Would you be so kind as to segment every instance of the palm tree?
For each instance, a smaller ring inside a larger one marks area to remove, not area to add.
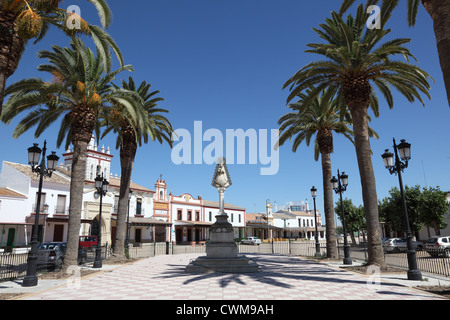
[[[140,123],[136,123],[127,113],[128,112],[123,105],[118,105],[114,108],[104,111],[102,123],[106,128],[102,135],[102,139],[108,133],[112,131],[117,133],[116,148],[120,149],[121,177],[117,219],[115,248],[114,253],[118,259],[123,258],[126,233],[126,218],[128,214],[128,199],[132,170],[137,149],[142,143],[148,143],[149,139],[153,141],[157,140],[162,144],[164,140],[172,147],[171,135],[173,130],[172,126],[167,118],[159,113],[168,113],[168,111],[158,107],[157,102],[165,100],[163,98],[153,97],[160,92],[158,91],[149,92],[151,85],[144,81],[137,88],[132,77],[129,77],[128,82],[122,80],[122,88],[136,93],[141,99],[142,103],[141,107],[145,116]]]
[[[428,74],[417,66],[409,63],[409,59],[414,57],[404,45],[411,39],[395,39],[379,44],[391,30],[375,29],[371,30],[366,27],[366,22],[369,16],[361,4],[354,19],[350,14],[345,21],[337,12],[331,12],[331,18],[326,19],[326,23],[320,25],[321,29],[314,29],[326,43],[307,44],[312,49],[305,51],[323,56],[326,59],[309,63],[286,82],[284,88],[290,86],[291,93],[288,98],[288,102],[304,90],[312,86],[316,86],[311,95],[317,94],[326,88],[336,93],[338,99],[343,99],[352,116],[356,152],[362,188],[362,193],[367,225],[368,239],[368,263],[385,267],[383,251],[381,245],[375,178],[372,164],[368,125],[368,111],[369,105],[374,112],[375,116],[379,116],[379,103],[376,91],[372,88],[373,84],[382,94],[391,109],[394,105],[394,101],[390,86],[395,87],[408,101],[413,102],[417,99],[424,104],[419,91],[430,98],[429,91]],[[404,56],[406,62],[394,59],[397,55]]]
[[[450,30],[450,0],[408,0],[407,5],[408,14],[407,18],[409,26],[413,26],[415,25],[420,3],[421,3],[433,20],[434,30],[441,67],[443,74],[449,105],[450,107],[450,33],[447,31]],[[400,1],[398,0],[383,0],[382,5],[382,9],[383,15],[390,15],[392,11],[396,8]],[[355,0],[344,0],[341,7],[340,12],[341,15],[351,7]],[[380,2],[375,0],[371,1],[375,3]]]
[[[102,58],[99,53],[95,54],[85,46],[81,40],[77,39],[71,41],[71,48],[64,48],[54,45],[52,51],[43,50],[38,53],[38,57],[48,59],[50,63],[38,66],[38,70],[50,73],[53,78],[50,83],[38,78],[25,79],[13,84],[5,90],[9,97],[5,105],[2,121],[8,123],[19,114],[25,112],[29,113],[17,124],[12,136],[16,138],[32,127],[36,127],[35,136],[39,137],[48,126],[61,118],[61,124],[57,138],[58,148],[66,137],[66,148],[73,143],[73,158],[71,174],[69,216],[67,249],[64,262],[64,269],[71,265],[76,264],[77,259],[83,191],[86,167],[86,156],[87,146],[92,136],[94,128],[98,127],[98,115],[112,106],[122,104],[127,112],[136,122],[141,113],[135,106],[139,104],[140,98],[133,92],[121,89],[114,88],[110,83],[118,73],[124,70],[132,70],[131,66],[125,66],[110,73],[105,73]]]
[[[292,151],[296,152],[300,144],[304,141],[309,146],[311,139],[315,134],[314,151],[314,158],[318,162],[320,153],[322,166],[324,207],[326,226],[327,257],[333,259],[338,259],[334,218],[333,197],[333,191],[330,182],[332,176],[331,157],[334,148],[333,141],[333,132],[340,133],[349,139],[353,144],[352,131],[348,128],[351,124],[351,118],[349,113],[346,109],[341,107],[338,101],[326,91],[320,96],[314,96],[312,100],[310,96],[311,90],[298,94],[299,99],[296,103],[289,104],[289,108],[293,111],[281,117],[278,121],[280,133],[279,145],[283,145],[288,139],[293,141]]]
[[[21,57],[27,43],[30,39],[35,38],[35,43],[39,41],[45,36],[51,25],[55,26],[72,38],[78,35],[85,34],[92,38],[100,53],[103,56],[105,65],[111,68],[111,60],[108,52],[110,48],[114,51],[118,58],[122,67],[123,65],[123,59],[119,49],[113,40],[102,28],[89,24],[77,14],[59,8],[61,0],[0,0],[0,115],[4,98],[4,91],[7,79],[14,73],[18,66]],[[112,15],[109,6],[105,0],[89,0],[96,8],[101,21],[102,27],[105,28],[110,25]]]

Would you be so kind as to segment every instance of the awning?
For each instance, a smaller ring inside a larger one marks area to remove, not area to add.
[[[166,221],[160,220],[154,218],[134,217],[130,217],[129,220],[130,225],[135,226],[160,226],[167,227],[172,225],[172,223]],[[111,219],[116,221],[118,221],[117,220],[116,216]]]
[[[277,230],[281,230],[284,228],[277,227],[272,225],[262,224],[257,224],[247,223],[246,226],[248,228],[255,228],[268,229]]]
[[[180,226],[199,227],[204,227],[209,228],[213,224],[212,222],[194,221],[183,221],[175,220],[174,224],[175,228],[176,226]]]
[[[16,222],[0,222],[0,225],[14,225],[18,226],[23,225],[34,225],[34,223],[30,223]]]
[[[314,227],[286,227],[288,228],[283,228],[283,230],[291,232],[314,232],[316,231]],[[318,227],[318,231],[325,231],[325,228],[321,227]]]

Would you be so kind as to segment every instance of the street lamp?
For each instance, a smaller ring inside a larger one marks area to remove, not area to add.
[[[101,233],[102,211],[102,202],[103,196],[105,196],[108,190],[108,188],[109,182],[105,179],[103,177],[103,172],[102,175],[97,174],[97,176],[95,179],[95,186],[100,197],[100,202],[99,217],[98,228],[97,243],[95,259],[93,266],[93,268],[102,268],[101,249]]]
[[[386,169],[388,169],[391,174],[398,174],[402,203],[403,212],[406,225],[407,240],[407,244],[408,274],[408,280],[422,280],[422,276],[420,271],[417,266],[416,251],[412,243],[412,233],[411,233],[409,220],[404,192],[401,172],[408,167],[408,162],[411,158],[411,144],[407,143],[403,138],[398,146],[394,138],[393,141],[394,155],[387,148],[382,156]]]
[[[45,166],[45,157],[47,149],[46,146],[46,141],[44,141],[44,145],[42,151],[35,142],[32,147],[28,148],[28,163],[31,165],[32,171],[36,173],[40,176],[38,190],[38,195],[36,205],[34,226],[32,231],[31,248],[27,262],[27,272],[22,284],[25,287],[36,286],[38,282],[36,274],[37,268],[38,240],[39,218],[41,202],[43,178],[44,176],[51,177],[52,173],[56,169],[59,158],[53,151],[51,155],[47,155],[47,163],[48,167]],[[42,152],[42,156],[40,164],[38,163],[41,156]]]
[[[320,248],[319,238],[318,233],[318,224],[316,212],[316,204],[315,199],[317,195],[317,189],[313,186],[311,189],[311,194],[313,198],[314,208],[315,226],[315,242],[316,252],[315,256],[318,258],[321,257]]]
[[[338,169],[338,176],[337,180],[334,175],[331,180],[332,185],[335,192],[340,194],[340,199],[342,215],[343,230],[344,236],[344,257],[343,261],[344,265],[351,265],[352,261],[350,257],[350,249],[347,238],[345,219],[345,214],[343,205],[342,194],[347,189],[348,183],[348,176],[343,171],[341,175]]]
[[[127,223],[126,240],[126,244],[125,242],[126,248],[128,248],[130,239],[130,228],[129,219],[130,201],[133,193],[130,187],[129,191],[128,200],[128,206]]]

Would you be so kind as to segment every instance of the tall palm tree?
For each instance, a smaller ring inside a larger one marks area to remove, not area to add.
[[[98,116],[103,110],[115,105],[122,104],[129,115],[136,121],[141,114],[137,106],[140,101],[139,96],[130,91],[114,88],[110,83],[118,73],[124,70],[132,70],[131,66],[126,66],[107,74],[104,69],[101,54],[94,54],[80,39],[72,40],[70,48],[64,48],[54,45],[52,51],[39,51],[38,56],[49,60],[49,64],[39,65],[38,70],[48,72],[53,78],[50,83],[38,78],[20,80],[7,88],[6,92],[9,96],[4,109],[2,120],[7,123],[20,114],[25,112],[29,113],[17,124],[12,136],[16,138],[32,127],[36,127],[35,136],[39,137],[44,130],[61,118],[61,123],[57,139],[58,148],[66,137],[66,149],[72,142],[73,146],[73,159],[71,173],[69,216],[67,248],[64,263],[64,269],[71,265],[76,264],[77,259],[83,191],[86,167],[86,158],[87,146],[98,123]]]
[[[371,30],[366,27],[366,22],[369,16],[361,4],[354,19],[350,14],[345,21],[337,12],[331,12],[331,18],[326,19],[326,23],[320,25],[321,29],[314,29],[325,42],[308,44],[311,49],[306,51],[323,56],[324,60],[311,62],[296,73],[285,83],[284,88],[290,86],[291,91],[288,98],[288,102],[301,92],[311,86],[315,86],[313,93],[318,94],[321,90],[328,88],[336,93],[338,99],[343,99],[352,116],[355,146],[362,188],[362,193],[367,225],[368,239],[368,263],[385,267],[383,251],[381,245],[381,239],[378,212],[375,178],[372,164],[368,125],[368,110],[369,106],[374,112],[375,116],[379,116],[379,102],[373,84],[382,94],[391,109],[394,105],[394,101],[390,86],[395,87],[408,101],[413,102],[417,99],[424,104],[420,92],[430,98],[429,91],[428,74],[417,66],[409,63],[409,59],[414,57],[404,45],[411,39],[396,39],[380,43],[391,30],[375,29]],[[406,62],[394,58],[399,55],[405,58]]]
[[[111,66],[111,60],[108,52],[110,48],[114,51],[118,58],[122,67],[123,65],[123,59],[119,49],[112,38],[101,28],[87,23],[81,16],[75,13],[67,11],[59,7],[63,0],[0,0],[0,115],[4,98],[4,91],[7,79],[14,73],[18,66],[21,57],[29,40],[34,38],[36,43],[45,36],[51,25],[60,29],[66,34],[71,37],[83,34],[92,38],[98,48],[104,59],[105,64],[110,68]],[[109,27],[112,15],[109,6],[105,0],[88,0],[96,7],[103,28]]]
[[[348,128],[351,124],[351,118],[349,112],[344,108],[342,108],[337,100],[333,100],[334,96],[325,91],[319,96],[314,96],[312,100],[309,95],[312,90],[308,90],[297,95],[300,99],[295,103],[290,104],[289,107],[293,111],[282,116],[278,121],[280,133],[279,145],[283,145],[288,140],[293,140],[292,151],[296,152],[300,144],[304,141],[308,147],[311,140],[315,134],[316,136],[314,143],[314,157],[317,162],[321,156],[323,184],[324,211],[326,223],[326,235],[327,257],[333,259],[337,259],[338,255],[336,243],[336,236],[334,219],[333,192],[330,182],[332,176],[331,155],[334,149],[333,138],[333,132],[340,133],[349,139],[353,144],[352,131]]]
[[[450,30],[450,0],[408,0],[407,5],[408,14],[407,18],[409,26],[413,26],[415,25],[420,3],[421,3],[432,19],[433,23],[439,57],[449,104],[450,107],[450,32],[447,30]],[[382,5],[382,9],[383,15],[390,15],[393,10],[397,7],[400,1],[398,0],[383,0]],[[339,13],[342,14],[350,8],[355,1],[356,0],[344,0]],[[375,0],[371,1],[375,3],[380,2]]]
[[[122,105],[118,105],[114,108],[105,111],[102,116],[103,118],[102,123],[106,128],[102,135],[102,138],[111,131],[117,133],[116,148],[120,149],[121,177],[117,219],[116,234],[114,253],[118,259],[124,258],[124,249],[126,234],[126,218],[128,214],[128,198],[132,171],[137,148],[150,140],[157,140],[162,144],[164,140],[172,147],[171,135],[173,131],[172,125],[166,117],[160,113],[168,113],[168,111],[158,107],[157,102],[165,100],[162,98],[155,97],[160,91],[149,92],[151,85],[144,81],[137,88],[132,77],[129,77],[128,82],[122,80],[122,88],[134,92],[141,98],[142,104],[141,106],[144,116],[141,122],[137,123],[133,118],[128,115],[128,110]]]

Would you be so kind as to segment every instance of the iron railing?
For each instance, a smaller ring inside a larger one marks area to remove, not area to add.
[[[417,267],[421,272],[435,274],[447,277],[450,277],[450,253],[444,250],[427,250],[423,249],[416,251]],[[406,251],[401,252],[385,252],[384,255],[386,264],[389,266],[401,269],[408,270],[408,260]],[[351,245],[350,254],[350,258],[365,261],[368,259],[367,246],[365,242],[357,245]],[[344,257],[343,247],[341,243],[338,247],[339,256]]]
[[[11,280],[15,279],[20,278],[26,275],[27,263],[28,254],[26,253],[17,254],[11,253],[4,253],[0,255],[0,281],[7,280]]]
[[[238,244],[239,253],[260,254],[278,254],[311,257],[315,257],[316,249],[314,241],[279,241],[281,242],[263,243],[259,245],[248,245]],[[158,242],[156,243],[143,243],[138,246],[130,246],[127,251],[129,258],[143,258],[169,254],[175,254],[206,253],[206,245],[183,245],[166,242]],[[418,267],[421,272],[450,277],[450,256],[444,250],[434,252],[422,250],[416,253]],[[5,253],[0,256],[0,281],[9,280],[19,278],[24,276],[26,272],[26,266],[28,254],[17,254]],[[405,251],[401,253],[385,253],[385,260],[387,265],[398,268],[408,270],[407,255]],[[350,258],[362,261],[366,261],[368,256],[366,244],[351,245]],[[102,248],[102,258],[107,259],[110,253],[110,247],[106,246]],[[325,241],[320,241],[320,248],[322,256],[326,256],[326,245]],[[88,262],[92,262],[94,257],[94,251],[88,253]],[[343,257],[343,248],[341,242],[338,247],[339,256]]]

